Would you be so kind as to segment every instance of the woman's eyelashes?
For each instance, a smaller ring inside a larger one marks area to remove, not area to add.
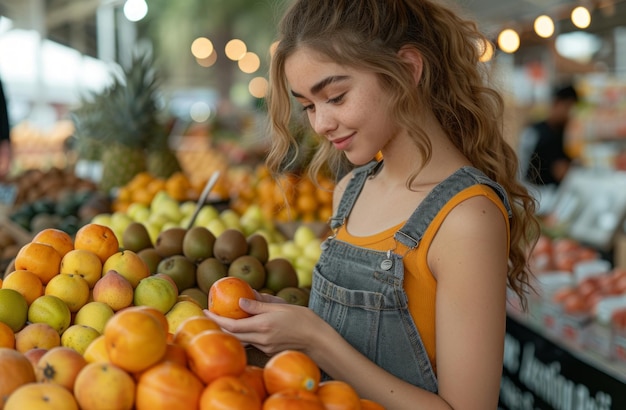
[[[333,104],[339,104],[344,101],[343,100],[346,94],[347,93],[343,93],[335,97],[331,98],[326,101],[326,103]],[[303,107],[303,111],[313,111],[316,105],[312,104],[308,104],[310,105],[304,105]]]

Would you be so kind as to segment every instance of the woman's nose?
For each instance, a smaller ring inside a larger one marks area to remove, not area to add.
[[[337,122],[332,114],[329,110],[323,109],[317,109],[312,122],[312,126],[314,130],[318,135],[327,136],[331,132],[337,128]]]

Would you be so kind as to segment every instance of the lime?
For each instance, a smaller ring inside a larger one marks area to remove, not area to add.
[[[8,325],[14,332],[19,332],[25,324],[27,319],[28,305],[26,300],[22,294],[15,290],[11,289],[0,289],[0,321]]]

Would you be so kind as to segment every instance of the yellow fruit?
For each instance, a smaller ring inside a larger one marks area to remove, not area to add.
[[[166,315],[167,320],[169,325],[169,331],[174,334],[178,329],[179,325],[187,319],[191,317],[198,316],[204,316],[203,310],[197,303],[190,301],[183,300],[176,303],[170,310]]]
[[[97,338],[101,335],[98,331],[88,326],[74,324],[66,329],[61,336],[61,346],[72,348],[83,356],[88,346]]]
[[[102,263],[97,254],[89,250],[83,249],[75,249],[70,251],[62,258],[60,266],[60,273],[65,274],[77,274],[83,277],[87,282],[91,289],[102,276]]]
[[[74,324],[83,325],[91,327],[98,331],[100,333],[102,333],[107,322],[114,314],[114,310],[110,306],[105,303],[96,301],[92,301],[84,305],[76,314],[74,320]]]
[[[34,323],[46,323],[53,327],[60,335],[71,325],[71,313],[65,302],[59,298],[53,295],[42,295],[34,301],[28,308],[28,321]]]
[[[142,258],[135,252],[128,250],[124,250],[116,253],[107,258],[102,267],[102,274],[106,274],[109,270],[114,270],[128,280],[134,288],[136,288],[140,280],[150,276],[150,271],[148,266]]]
[[[23,295],[29,305],[39,296],[43,295],[44,291],[43,285],[40,278],[32,272],[25,270],[17,270],[7,274],[1,287],[4,289],[12,289],[17,291]]]
[[[74,313],[78,311],[81,307],[85,305],[89,299],[90,292],[88,283],[82,276],[74,274],[59,274],[52,278],[45,288],[45,294],[56,296],[66,303],[70,311]]]

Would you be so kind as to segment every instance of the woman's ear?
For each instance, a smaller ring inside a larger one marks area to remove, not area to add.
[[[407,46],[403,46],[398,52],[398,56],[411,67],[411,68],[416,86],[418,84],[421,78],[423,67],[423,61],[421,53],[417,49],[413,47]]]

